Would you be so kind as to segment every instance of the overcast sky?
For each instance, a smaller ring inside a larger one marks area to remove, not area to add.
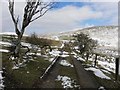
[[[59,3],[55,4],[54,8],[48,11],[45,15],[29,25],[26,29],[25,33],[27,34],[31,34],[31,33],[35,32],[39,34],[48,33],[59,32],[75,30],[79,28],[81,28],[91,26],[95,26],[112,25],[117,25],[118,23],[118,3],[116,2],[57,2]],[[14,32],[14,28],[13,23],[10,16],[8,9],[8,3],[6,2],[2,2],[2,31],[5,32],[9,32],[7,31]],[[21,19],[23,13],[23,9],[25,5],[25,2],[17,2],[15,8],[16,17],[18,15],[19,15]]]

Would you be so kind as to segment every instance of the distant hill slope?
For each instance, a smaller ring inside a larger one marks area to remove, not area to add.
[[[78,30],[67,32],[59,33],[55,35],[49,36],[53,38],[57,36],[58,38],[62,39],[66,39],[66,37],[69,41],[69,39],[73,34],[82,33],[89,35],[92,39],[97,40],[100,46],[105,46],[117,48],[118,46],[118,26],[94,26],[96,27],[91,27]]]
[[[98,41],[99,44],[102,45],[113,47],[117,47],[118,45],[118,27],[116,26],[97,26],[95,27],[87,28],[80,30],[79,30],[74,33],[80,33],[81,32],[87,34],[92,38]]]

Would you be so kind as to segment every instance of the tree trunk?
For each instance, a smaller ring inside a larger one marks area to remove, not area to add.
[[[21,45],[21,41],[23,34],[21,34],[23,33],[19,34],[16,42],[16,47],[14,53],[16,58],[17,56],[19,59],[20,55],[20,51]]]

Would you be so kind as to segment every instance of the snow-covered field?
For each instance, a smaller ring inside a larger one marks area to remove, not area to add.
[[[77,33],[81,32],[89,35],[92,39],[97,40],[100,46],[105,46],[116,47],[117,49],[118,45],[118,27],[116,26],[97,26],[95,27],[85,28],[74,32]]]

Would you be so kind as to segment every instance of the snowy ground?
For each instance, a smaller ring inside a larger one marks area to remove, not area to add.
[[[64,51],[63,52],[58,50],[59,49],[55,49],[50,52],[49,53],[50,55],[55,56],[68,57],[69,55],[69,53]]]
[[[111,78],[105,75],[101,70],[96,68],[90,67],[91,68],[86,68],[84,69],[93,71],[96,76],[102,78],[107,79],[111,79]]]
[[[8,42],[0,41],[0,45],[7,46],[13,45],[12,44]]]
[[[68,76],[64,76],[58,75],[56,81],[61,81],[62,83],[61,84],[63,88],[68,88],[79,87],[80,90],[80,85],[76,85],[76,82],[69,77]]]
[[[14,32],[0,32],[0,35],[13,35],[17,36],[18,35]],[[29,36],[27,34],[23,34],[23,36]]]
[[[0,49],[0,52],[3,52],[8,53],[9,51],[10,50]]]
[[[59,51],[58,50],[58,49],[55,49],[50,52],[49,53],[50,55],[54,56],[58,56],[62,53]]]
[[[30,43],[21,42],[22,45],[25,46],[29,46],[27,47],[32,48]],[[38,48],[37,46],[36,48]]]
[[[105,73],[110,74],[112,73],[110,72],[115,73],[115,61],[114,57],[111,57],[111,59],[107,59],[104,57],[100,57],[99,55],[97,62],[97,66],[96,67],[92,67],[94,66],[94,61],[95,57],[93,56],[94,57],[90,57],[88,60],[88,62],[90,61],[91,63],[86,63],[85,65],[86,65],[90,68],[84,68],[87,70],[93,71],[96,76],[101,78],[108,79],[112,79],[110,77],[105,74]],[[81,62],[86,62],[86,60],[82,58],[82,57],[77,55],[77,53],[73,52],[71,53],[75,55],[73,56],[78,60],[83,61]],[[119,71],[120,73],[120,68]]]
[[[60,63],[60,65],[64,66],[75,67],[69,63],[69,62],[65,60],[61,60]]]
[[[0,90],[4,88],[3,82],[2,71],[0,71]]]

